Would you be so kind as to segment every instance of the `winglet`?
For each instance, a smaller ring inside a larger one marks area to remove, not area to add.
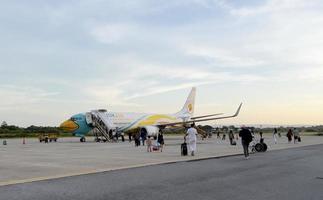
[[[241,102],[236,112],[233,116],[235,117],[239,115],[243,102],[242,104]]]

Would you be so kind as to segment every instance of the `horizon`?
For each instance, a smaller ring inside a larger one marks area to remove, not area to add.
[[[206,126],[212,126],[213,128],[217,127],[232,126],[240,128],[243,125],[248,127],[263,128],[277,128],[284,127],[282,128],[295,127],[305,127],[307,128],[312,127],[316,127],[323,126],[323,124],[237,124],[233,123],[231,124],[211,123],[204,122],[200,123],[196,123],[199,125]],[[38,126],[33,124],[25,126],[21,126],[14,124],[7,123],[6,121],[2,121],[2,123],[6,122],[8,126],[17,126],[20,128],[27,128],[31,126]],[[40,127],[59,127],[57,126],[49,126],[43,125],[45,126],[40,125]]]
[[[233,114],[240,102],[244,102],[240,115],[236,118],[218,121],[212,124],[323,124],[322,116],[323,106],[323,58],[321,54],[323,50],[323,3],[318,0],[311,1],[299,0],[234,1],[226,0],[175,0],[171,2],[142,0],[134,1],[95,1],[87,0],[67,2],[63,1],[35,0],[24,2],[15,0],[0,2],[0,21],[3,27],[0,33],[0,41],[4,47],[0,55],[0,120],[23,127],[33,124],[37,126],[57,126],[64,120],[75,114],[101,108],[111,111],[159,113],[174,113],[182,107],[192,86],[197,86],[195,116],[222,112],[226,114]]]

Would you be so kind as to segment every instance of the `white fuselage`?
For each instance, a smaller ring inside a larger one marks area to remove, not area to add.
[[[174,115],[166,114],[157,114],[137,113],[132,113],[112,112],[105,112],[104,116],[105,116],[111,120],[115,126],[119,128],[119,130],[124,131],[126,131],[134,128],[146,126],[153,126],[159,124],[165,123],[180,122],[184,120],[182,118],[178,118]]]

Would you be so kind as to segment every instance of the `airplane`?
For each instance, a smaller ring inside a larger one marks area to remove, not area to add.
[[[146,133],[149,136],[156,136],[159,132],[167,127],[185,127],[193,123],[207,121],[231,118],[237,117],[242,106],[242,102],[239,106],[235,114],[227,116],[218,116],[224,113],[219,113],[200,116],[193,116],[195,105],[196,88],[193,87],[183,107],[179,112],[172,114],[156,114],[134,113],[108,112],[106,109],[95,110],[85,113],[81,113],[74,115],[69,119],[63,122],[59,127],[64,131],[73,133],[74,136],[79,136],[81,142],[85,142],[85,136],[96,128],[105,135],[110,138],[117,134],[124,133],[131,134],[138,133],[138,131]]]

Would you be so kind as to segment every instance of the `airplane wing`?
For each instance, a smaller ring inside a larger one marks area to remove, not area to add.
[[[238,108],[235,114],[234,115],[218,117],[209,118],[205,118],[202,116],[199,118],[192,119],[188,121],[179,122],[169,123],[168,123],[157,125],[161,127],[172,126],[183,124],[193,123],[197,122],[210,121],[222,119],[233,118],[239,115],[242,105],[242,103],[241,103]],[[215,115],[219,115],[220,114],[215,114]],[[214,116],[214,115],[210,115],[213,116]]]
[[[198,119],[210,117],[215,116],[222,115],[225,113],[216,113],[218,114],[213,114],[201,116],[192,117],[191,119],[193,120]]]

